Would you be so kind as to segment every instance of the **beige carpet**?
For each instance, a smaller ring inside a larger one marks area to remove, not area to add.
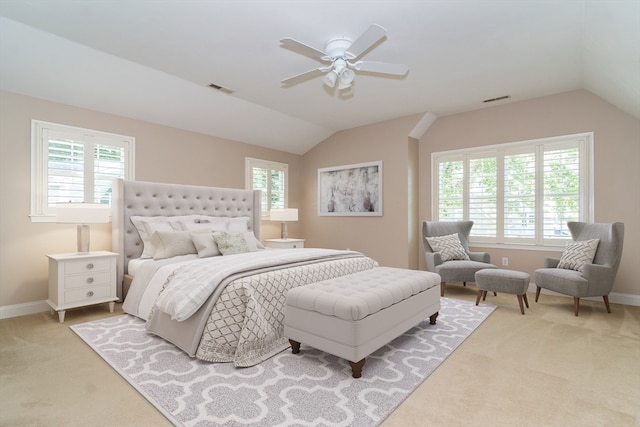
[[[542,295],[539,303],[533,302],[533,295],[529,296],[531,308],[522,317],[514,295],[487,296],[487,302],[498,305],[498,309],[381,425],[386,427],[437,426],[640,426],[640,308],[612,304],[612,314],[607,314],[602,302],[583,301],[579,318],[572,315],[572,299]],[[69,325],[109,316],[105,305],[67,311],[67,320],[63,325],[47,312],[0,321],[0,426],[162,426],[171,424],[163,416],[69,329]],[[475,288],[452,285],[447,290],[447,297],[475,300]]]

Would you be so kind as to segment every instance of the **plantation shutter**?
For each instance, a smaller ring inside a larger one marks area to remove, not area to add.
[[[264,161],[263,160],[247,158],[246,161],[248,188],[254,190],[261,190],[261,202],[262,214],[267,216],[272,208],[279,209],[287,207],[287,179],[288,165],[280,163]]]
[[[505,155],[504,160],[504,207],[503,211],[504,219],[504,239],[514,238],[522,239],[534,239],[536,228],[536,158],[535,151],[531,150],[529,152]]]
[[[475,222],[470,233],[475,236],[480,236],[495,237],[497,232],[497,164],[496,157],[489,157],[485,158],[470,159],[469,164],[469,219]]]
[[[32,192],[31,215],[32,221],[51,221],[55,216],[56,204],[62,202],[111,204],[113,179],[134,179],[133,170],[134,138],[33,120],[32,125]]]
[[[555,149],[545,149],[544,154],[543,195],[544,222],[543,231],[545,239],[561,239],[570,236],[566,223],[570,221],[578,221],[580,217],[579,213],[580,201],[580,164],[579,147],[574,147]]]

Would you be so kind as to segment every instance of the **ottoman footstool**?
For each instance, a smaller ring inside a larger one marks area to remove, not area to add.
[[[476,298],[476,305],[478,305],[481,297],[486,298],[487,291],[515,294],[519,303],[521,314],[525,315],[523,301],[529,309],[528,299],[526,294],[529,284],[530,275],[526,273],[511,270],[499,269],[486,269],[475,272],[475,279],[478,290]]]
[[[359,378],[367,356],[413,327],[428,317],[431,324],[435,324],[440,306],[440,275],[430,272],[387,267],[376,267],[372,269],[294,288],[287,293],[285,308],[284,335],[290,340],[293,353],[298,353],[302,343],[345,359],[351,364],[353,378]]]

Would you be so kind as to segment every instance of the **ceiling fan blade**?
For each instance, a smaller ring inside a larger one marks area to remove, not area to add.
[[[285,38],[280,41],[283,46],[289,48],[298,52],[317,59],[325,60],[329,59],[326,53],[315,48],[293,39],[289,38]]]
[[[394,64],[381,62],[365,61],[359,61],[354,64],[354,68],[359,71],[378,73],[404,76],[408,72],[409,68],[406,64]]]
[[[330,69],[330,67],[321,67],[316,69],[311,70],[289,77],[281,81],[282,84],[287,85],[293,85],[317,76],[324,73]]]
[[[386,35],[386,29],[377,24],[372,24],[361,36],[352,43],[345,53],[349,59],[354,59],[358,57],[374,45]]]

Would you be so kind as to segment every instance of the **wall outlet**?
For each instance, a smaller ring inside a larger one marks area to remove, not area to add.
[[[504,266],[508,266],[508,259],[507,257],[503,257],[502,260],[502,265]]]

